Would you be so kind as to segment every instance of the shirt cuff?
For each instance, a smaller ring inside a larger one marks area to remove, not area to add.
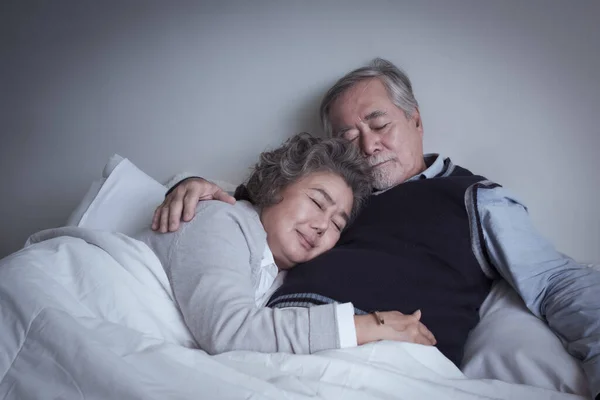
[[[339,342],[340,348],[345,348],[356,347],[357,345],[356,329],[354,321],[354,307],[352,303],[336,304],[336,318],[339,337]]]
[[[165,197],[167,196],[176,188],[182,183],[187,180],[193,178],[201,178],[200,176],[192,175],[187,173],[184,173],[176,175],[165,185],[168,189],[165,195]]]

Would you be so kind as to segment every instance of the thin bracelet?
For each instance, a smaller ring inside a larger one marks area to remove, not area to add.
[[[373,311],[371,314],[374,316],[377,321],[378,325],[382,325],[386,323],[385,322],[384,318],[380,315],[378,311]]]

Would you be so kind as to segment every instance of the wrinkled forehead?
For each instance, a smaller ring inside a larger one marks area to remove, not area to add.
[[[375,113],[386,113],[395,107],[388,94],[387,90],[379,79],[374,78],[362,81],[347,89],[336,98],[332,103],[329,109],[329,119],[333,135],[340,130],[357,124],[366,120],[371,115]]]

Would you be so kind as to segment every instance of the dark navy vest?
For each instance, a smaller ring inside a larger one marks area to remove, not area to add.
[[[272,307],[321,304],[333,301],[353,303],[357,313],[394,310],[409,314],[418,309],[422,310],[422,321],[436,337],[438,349],[459,367],[462,359],[463,348],[469,333],[479,320],[478,310],[490,290],[491,282],[484,274],[472,251],[470,226],[465,204],[465,193],[470,186],[485,179],[458,166],[449,176],[415,180],[401,184],[381,194],[371,196],[367,205],[355,221],[344,233],[335,248],[311,261],[290,270],[283,285],[272,297],[268,305]]]

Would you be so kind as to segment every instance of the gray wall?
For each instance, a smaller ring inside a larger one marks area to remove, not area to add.
[[[424,120],[427,150],[451,155],[455,161],[512,189],[528,204],[536,225],[559,249],[580,260],[600,261],[600,213],[599,209],[600,133],[597,121],[600,114],[600,1],[334,1],[173,2],[75,1],[3,1],[0,9],[1,71],[0,168],[2,180],[0,240],[0,257],[18,249],[31,232],[62,224],[113,152],[127,157],[161,182],[184,170],[230,181],[240,181],[258,152],[300,130],[318,131],[317,106],[323,91],[340,75],[378,55],[402,65],[412,77]]]

